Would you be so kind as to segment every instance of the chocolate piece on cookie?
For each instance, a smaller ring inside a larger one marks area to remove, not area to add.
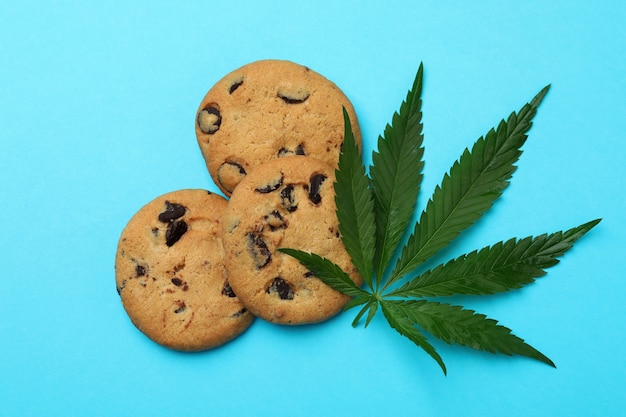
[[[253,318],[236,296],[229,283],[224,268],[224,254],[221,235],[221,217],[228,202],[222,197],[204,190],[180,190],[158,197],[141,208],[130,220],[122,233],[118,244],[115,267],[117,290],[127,313],[135,326],[155,342],[175,350],[194,351],[212,348],[227,342],[247,329]]]
[[[351,103],[342,91],[332,82],[309,68],[288,61],[274,60],[263,60],[248,64],[228,74],[212,87],[201,102],[196,115],[196,136],[211,176],[222,191],[229,196],[240,181],[255,167],[276,158],[294,155],[305,155],[315,157],[336,168],[344,133],[343,107],[347,108],[356,140],[360,144],[361,136],[356,114]]]
[[[223,222],[223,238],[225,253],[225,262],[229,283],[244,305],[254,314],[268,321],[285,324],[299,324],[323,321],[339,312],[349,298],[327,286],[292,257],[277,251],[278,248],[291,248],[316,253],[336,263],[360,285],[361,279],[352,263],[339,234],[334,197],[334,168],[323,162],[308,156],[290,156],[273,160],[256,168],[235,189],[224,213]]]

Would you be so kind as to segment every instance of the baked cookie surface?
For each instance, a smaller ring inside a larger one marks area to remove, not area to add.
[[[340,237],[334,199],[334,168],[323,162],[307,156],[291,156],[277,159],[260,166],[244,178],[233,193],[223,217],[223,238],[228,279],[233,289],[245,306],[254,314],[270,322],[285,324],[299,324],[319,322],[329,318],[339,312],[350,298],[327,286],[292,257],[277,251],[278,248],[292,248],[316,253],[338,264],[360,286],[361,279],[353,265]]]
[[[356,114],[351,103],[342,91],[332,82],[309,68],[288,61],[274,60],[263,60],[248,64],[226,75],[211,88],[202,101],[196,114],[196,137],[210,174],[215,182],[226,195],[230,196],[237,184],[254,168],[275,158],[293,155],[306,155],[314,157],[336,167],[344,134],[343,107],[347,109],[356,141],[360,144],[361,135]]]
[[[121,234],[118,245],[115,265],[117,289],[126,312],[135,326],[151,339],[160,344],[175,350],[194,351],[208,349],[225,343],[244,331],[252,322],[253,316],[245,309],[228,284],[224,268],[224,254],[221,237],[221,217],[228,202],[222,197],[204,190],[177,190],[156,198],[141,208],[130,220]]]

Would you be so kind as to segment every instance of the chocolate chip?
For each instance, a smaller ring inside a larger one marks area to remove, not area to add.
[[[229,317],[233,318],[236,318],[241,316],[245,314],[248,310],[245,308],[243,308],[235,313],[234,313]]]
[[[284,147],[279,150],[277,155],[278,157],[282,157],[292,155],[306,155],[303,144],[299,144],[295,149],[296,150],[291,150]]]
[[[274,210],[264,217],[264,219],[267,223],[269,225],[270,231],[275,231],[279,229],[283,229],[287,227],[287,222],[279,212]]]
[[[165,237],[166,237],[166,244],[169,248],[173,245],[187,232],[188,228],[187,224],[182,220],[177,220],[168,224],[168,225]]]
[[[158,219],[160,222],[167,223],[179,218],[183,216],[186,211],[185,207],[179,204],[168,202],[170,201],[165,201],[165,205],[166,207],[165,211],[159,214]]]
[[[297,210],[297,205],[294,194],[294,189],[293,185],[287,185],[281,192],[281,202],[282,204],[288,212],[293,212]]]
[[[178,287],[182,286],[183,282],[180,278],[175,277],[171,279],[171,281],[174,285]]]
[[[284,89],[278,91],[277,96],[282,99],[285,103],[290,104],[299,104],[305,102],[309,97],[309,92],[305,90],[301,89],[292,89],[288,90]]]
[[[199,112],[197,120],[198,125],[201,131],[208,134],[213,134],[219,130],[222,120],[221,114],[218,108],[214,106],[210,105]]]
[[[236,186],[246,175],[246,170],[239,164],[235,162],[231,161],[225,161],[219,168],[217,174],[217,178],[219,183],[223,189],[230,193],[233,191]]]
[[[269,293],[274,293],[278,294],[279,298],[283,300],[291,300],[294,298],[294,294],[293,290],[289,284],[284,279],[280,277],[276,277],[271,284],[265,293],[271,294]]]
[[[308,193],[309,198],[314,204],[318,205],[321,201],[321,196],[319,193],[321,185],[327,178],[324,174],[316,174],[311,177],[310,182],[309,195]]]
[[[308,271],[304,274],[305,278],[315,277],[316,275],[315,273],[311,271]]]
[[[263,194],[272,192],[276,190],[282,186],[283,178],[281,174],[281,177],[276,180],[265,185],[261,187],[256,188],[255,191]]]
[[[226,296],[229,297],[233,298],[237,296],[236,295],[232,289],[228,281],[227,281],[224,286],[221,293]]]
[[[178,307],[174,311],[174,313],[178,314],[184,312],[186,309],[186,305],[184,301],[176,301],[176,303]]]
[[[135,268],[136,276],[139,277],[144,276],[146,273],[146,269],[144,266],[140,265],[137,264]]]
[[[248,251],[254,261],[256,269],[262,268],[270,262],[271,258],[271,253],[267,246],[267,245],[260,235],[253,233],[249,233],[246,235],[247,239],[247,245]]]
[[[229,88],[229,94],[232,94],[236,89],[242,85],[244,81],[243,78],[244,77],[241,77],[239,78],[233,82]]]

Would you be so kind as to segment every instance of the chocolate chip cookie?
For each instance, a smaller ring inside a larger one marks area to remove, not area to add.
[[[228,279],[231,286],[242,302],[253,314],[271,322],[285,324],[299,324],[323,321],[339,312],[349,298],[327,286],[292,257],[277,251],[277,248],[291,248],[316,253],[338,264],[360,286],[361,280],[346,251],[339,232],[334,197],[334,168],[323,162],[309,156],[289,156],[276,159],[259,166],[242,180],[233,193],[223,216],[223,238]]]
[[[224,267],[224,254],[221,236],[221,217],[228,202],[222,197],[204,190],[190,190],[176,191],[160,196],[144,206],[132,217],[123,231],[119,240],[115,265],[117,289],[126,312],[135,326],[150,338],[158,343],[175,350],[194,351],[212,348],[227,342],[247,329],[253,318],[236,296],[228,282]]]
[[[263,60],[248,64],[228,74],[211,88],[202,101],[196,115],[196,137],[210,173],[215,183],[229,197],[237,185],[252,169],[275,158],[293,155],[308,155],[319,159],[332,166],[336,166],[344,134],[343,107],[347,108],[356,140],[360,145],[361,135],[356,114],[351,103],[342,91],[332,82],[309,68],[288,61],[274,60]]]

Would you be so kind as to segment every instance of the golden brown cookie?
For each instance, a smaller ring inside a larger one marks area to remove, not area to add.
[[[251,63],[231,72],[215,84],[208,92],[202,101],[196,115],[196,133],[198,142],[211,176],[222,191],[229,196],[240,181],[254,168],[275,158],[292,155],[306,155],[314,157],[336,167],[344,134],[343,105],[349,114],[356,141],[360,144],[361,135],[356,114],[351,103],[342,91],[332,82],[309,68],[288,61],[274,60],[263,60]]]
[[[340,237],[334,198],[334,169],[327,164],[308,156],[290,156],[273,160],[258,167],[243,179],[233,193],[223,217],[225,260],[230,284],[244,305],[254,314],[268,321],[285,324],[299,324],[323,321],[339,312],[349,298],[327,286],[293,258],[281,252],[277,252],[277,248],[293,248],[318,254],[336,263],[360,285],[361,279],[353,265]]]
[[[160,196],[144,206],[133,216],[123,231],[118,244],[115,267],[117,289],[126,312],[135,326],[155,342],[176,350],[193,351],[208,349],[223,344],[243,332],[251,324],[253,317],[244,307],[229,286],[224,268],[224,255],[221,236],[221,217],[228,202],[222,197],[204,190],[180,190]]]

